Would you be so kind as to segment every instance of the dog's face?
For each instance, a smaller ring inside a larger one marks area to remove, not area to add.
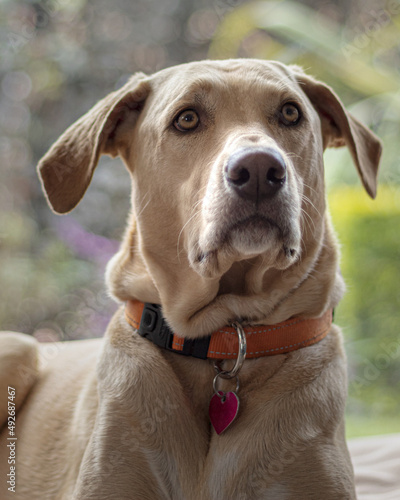
[[[155,91],[149,97],[138,123],[125,163],[133,166],[135,211],[142,235],[157,230],[164,240],[173,241],[177,255],[187,257],[192,268],[205,277],[220,277],[234,262],[262,255],[272,265],[281,269],[288,267],[298,258],[301,251],[301,228],[310,211],[316,225],[323,212],[322,142],[320,136],[309,145],[318,123],[318,116],[298,86],[294,86],[288,75],[277,65],[259,66],[243,62],[234,64],[218,63],[195,64],[184,68],[180,72],[168,71],[165,80],[155,85]],[[307,200],[305,188],[308,194],[318,193],[315,209]],[[160,214],[166,213],[174,224],[166,224]],[[146,158],[145,163],[137,158]]]
[[[126,234],[124,244],[109,268],[109,280],[115,295],[122,300],[131,298],[162,303],[167,318],[178,331],[193,336],[206,333],[238,316],[258,320],[275,310],[321,261],[327,276],[312,293],[324,295],[320,308],[337,299],[336,255],[326,219],[322,151],[329,146],[348,145],[364,185],[371,196],[375,193],[380,144],[371,132],[346,113],[337,97],[327,87],[304,75],[299,68],[272,62],[248,60],[195,62],[168,69],[149,77],[137,75],[122,89],[105,99],[66,132],[41,162],[40,171],[49,200],[56,211],[64,212],[73,208],[83,195],[101,152],[121,156],[132,176],[133,221]]]

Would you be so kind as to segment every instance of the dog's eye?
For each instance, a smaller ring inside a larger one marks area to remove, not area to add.
[[[281,115],[283,123],[287,125],[294,125],[298,123],[300,121],[301,115],[299,108],[294,104],[292,103],[287,103],[285,104],[284,104],[281,110]]]
[[[199,125],[200,121],[199,117],[196,111],[190,109],[182,112],[175,118],[174,123],[174,127],[178,130],[184,132],[193,130]]]

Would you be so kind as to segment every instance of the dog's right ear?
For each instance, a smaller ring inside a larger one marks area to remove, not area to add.
[[[376,195],[378,170],[382,151],[382,142],[375,134],[360,122],[345,109],[339,98],[329,86],[305,74],[299,67],[293,66],[296,79],[314,107],[319,114],[321,122],[321,130],[324,142],[324,147],[341,147],[346,145],[349,149],[361,180],[366,191],[374,199]]]
[[[121,145],[121,131],[127,123],[133,126],[149,92],[150,88],[146,75],[140,73],[133,76],[121,89],[108,95],[65,131],[40,161],[38,165],[38,171],[42,186],[50,206],[55,212],[60,214],[69,212],[79,203],[88,187],[101,154],[116,156]]]

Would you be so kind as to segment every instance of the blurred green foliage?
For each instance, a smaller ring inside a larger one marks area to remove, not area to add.
[[[8,211],[0,213],[1,240],[0,253],[0,280],[1,286],[0,299],[0,321],[1,329],[19,330],[28,333],[35,332],[35,336],[42,341],[69,340],[99,336],[103,334],[115,306],[107,296],[103,282],[104,263],[93,258],[84,259],[75,253],[71,247],[60,239],[60,235],[51,229],[39,231],[38,226],[32,218],[17,212]]]
[[[400,317],[400,188],[384,186],[379,189],[377,200],[371,201],[359,187],[342,187],[332,190],[329,199],[333,221],[342,245],[342,263],[341,268],[347,284],[347,292],[336,312],[336,322],[343,327],[349,361],[349,389],[348,414],[352,422],[360,421],[364,423],[360,431],[355,424],[351,429],[351,434],[366,433],[369,425],[371,433],[400,431],[400,423],[397,417],[400,412],[400,337],[399,333]]]

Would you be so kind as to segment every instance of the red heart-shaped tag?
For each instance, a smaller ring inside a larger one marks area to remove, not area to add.
[[[210,401],[209,410],[209,414],[210,420],[215,430],[218,435],[227,429],[235,419],[238,413],[239,407],[239,399],[235,392],[228,392],[224,394],[222,391],[218,391],[218,394],[214,394]]]

